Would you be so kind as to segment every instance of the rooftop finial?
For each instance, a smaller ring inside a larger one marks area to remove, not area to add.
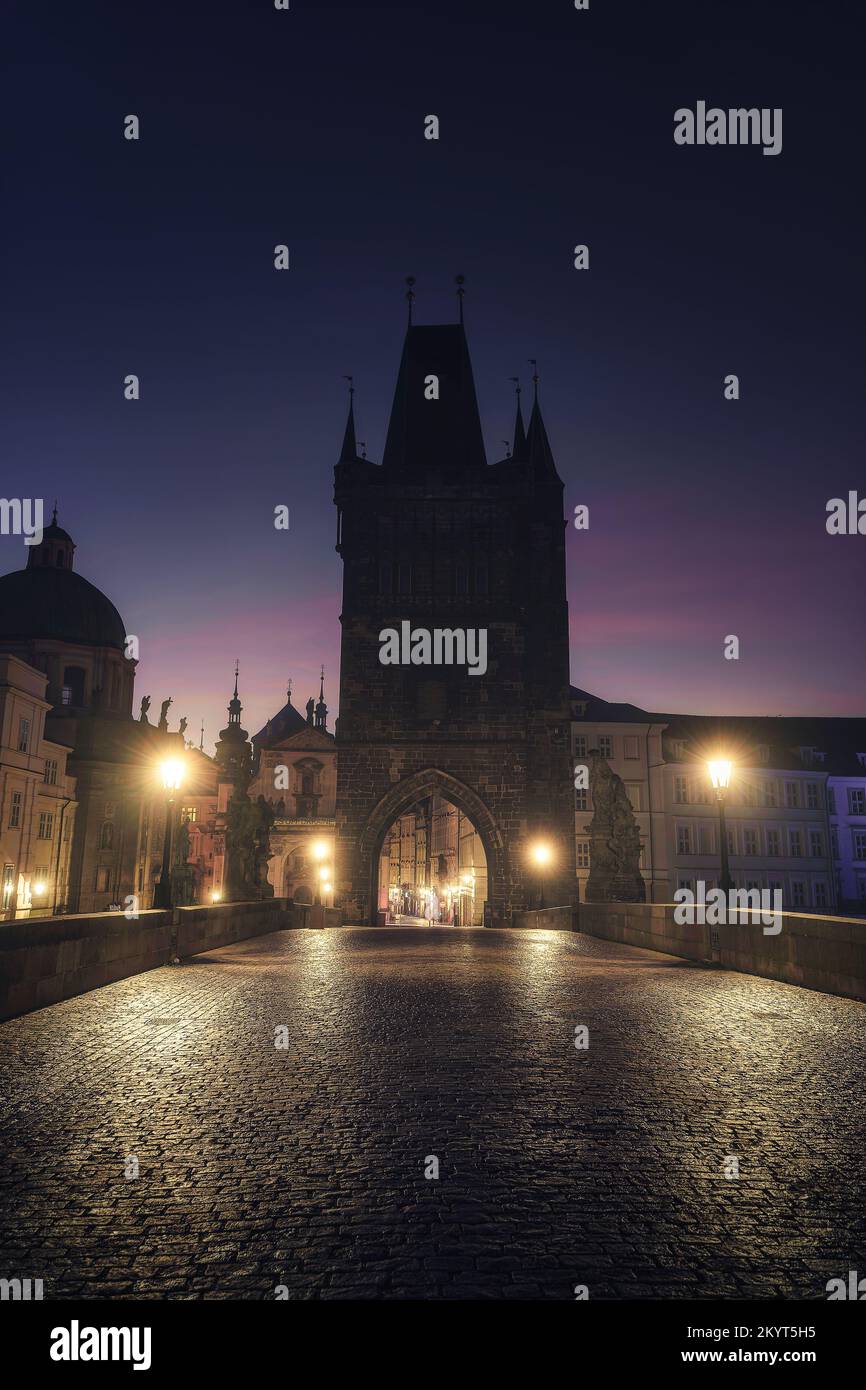
[[[238,687],[239,665],[239,659],[236,659],[234,673],[235,677],[233,697],[234,699],[238,699]]]
[[[464,321],[463,302],[465,291],[464,287],[465,281],[465,276],[459,273],[455,278],[455,282],[457,286],[457,295],[459,303],[459,321],[462,326]]]
[[[537,370],[537,359],[528,359],[529,363],[533,366],[533,374],[532,378],[534,389],[534,398],[537,403],[538,396],[538,386],[539,376]]]
[[[352,374],[344,374],[344,379],[349,382],[350,405],[351,405],[355,390],[353,382],[355,381]]]
[[[324,665],[321,666],[320,681],[320,700],[324,700],[324,693],[323,688],[324,676],[325,670]]]
[[[52,521],[52,525],[57,525],[57,500],[55,499],[53,507]]]
[[[521,389],[520,381],[518,377],[515,376],[508,379],[515,383],[515,390],[519,404],[519,400],[522,388]]]
[[[416,282],[415,277],[411,275],[406,277],[405,282],[407,286],[406,298],[408,303],[408,322],[411,327],[412,321],[413,308],[415,297],[414,286]]]
[[[292,690],[292,686],[293,682],[291,676],[287,681],[287,698],[290,704],[291,700]]]
[[[203,751],[204,739],[204,734],[205,726],[203,718],[201,723],[200,740],[200,750]]]

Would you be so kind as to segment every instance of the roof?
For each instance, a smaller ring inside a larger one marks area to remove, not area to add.
[[[742,748],[742,756],[754,758],[755,748],[765,744],[769,752],[768,766],[782,769],[823,771],[839,776],[864,774],[864,766],[857,753],[866,753],[866,717],[696,715],[649,712],[633,705],[612,703],[572,686],[571,702],[586,702],[585,719],[590,722],[652,723],[666,725],[664,737],[669,747],[672,740],[683,739],[691,757],[703,756],[717,744]],[[799,750],[814,749],[825,755],[812,761]]]
[[[251,740],[254,748],[273,746],[282,742],[293,734],[309,727],[306,720],[288,699],[286,703]]]
[[[465,477],[466,473],[486,467],[486,458],[468,344],[462,324],[410,325],[406,334],[383,457],[383,468],[391,470],[422,475],[431,470]],[[438,399],[427,399],[426,383],[429,376],[438,378]]]
[[[31,566],[0,577],[0,643],[43,638],[85,646],[110,647],[124,651],[126,638],[125,626],[116,608],[100,590],[73,570],[51,566]]]

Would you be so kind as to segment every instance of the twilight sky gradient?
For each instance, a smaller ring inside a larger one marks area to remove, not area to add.
[[[859,50],[831,14],[808,4],[624,4],[595,0],[586,14],[560,3],[293,6],[277,13],[267,0],[171,5],[17,3],[7,32],[6,127],[13,144],[5,220],[2,495],[59,497],[60,519],[78,543],[77,569],[107,592],[142,645],[137,691],[206,726],[207,748],[224,723],[234,657],[240,657],[245,726],[253,733],[284,701],[287,675],[302,707],[324,660],[331,713],[336,713],[341,579],[330,490],[345,419],[345,373],[354,372],[359,436],[380,460],[404,331],[403,276],[417,275],[416,322],[454,319],[453,275],[467,275],[466,317],[489,459],[500,458],[513,421],[512,374],[529,386],[529,356],[539,359],[542,403],[570,512],[588,502],[592,529],[568,535],[573,682],[604,697],[664,710],[863,714],[866,538],[826,536],[826,500],[865,486],[861,437],[863,299]],[[783,107],[783,153],[774,159],[755,148],[677,148],[673,112],[702,99],[715,106]],[[20,538],[1,537],[0,570],[25,562]],[[142,401],[123,401],[126,373],[141,375]],[[573,270],[572,246],[589,243],[591,271]],[[275,243],[290,245],[292,270],[273,270]],[[123,116],[140,115],[142,140],[123,140]],[[740,375],[741,401],[723,400],[723,376]],[[725,634],[741,637],[740,662],[722,659]],[[291,507],[292,530],[273,530],[275,504]],[[426,114],[440,116],[440,142],[422,139]]]

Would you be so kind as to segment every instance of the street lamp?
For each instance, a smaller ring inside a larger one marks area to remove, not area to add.
[[[172,845],[175,795],[180,788],[183,778],[183,763],[178,759],[172,759],[161,763],[160,770],[162,785],[166,792],[166,810],[162,868],[160,878],[155,886],[154,907],[170,910],[172,906],[171,875],[171,849]]]
[[[553,859],[553,853],[551,845],[545,841],[537,841],[531,846],[530,855],[538,870],[540,889],[540,910],[544,909],[544,871]]]
[[[728,850],[728,841],[725,816],[725,803],[730,784],[733,765],[731,761],[726,759],[708,760],[708,767],[711,784],[715,792],[719,811],[721,865],[720,887],[726,895],[731,891],[732,883],[729,869]]]

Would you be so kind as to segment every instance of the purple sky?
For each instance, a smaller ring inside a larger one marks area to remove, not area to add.
[[[529,386],[529,356],[538,358],[544,414],[571,513],[578,502],[591,506],[590,531],[568,530],[573,682],[602,696],[658,709],[716,712],[863,714],[865,537],[827,537],[825,502],[865,483],[862,465],[862,267],[856,199],[857,56],[843,49],[819,61],[796,4],[759,19],[753,5],[726,5],[723,33],[716,14],[676,0],[667,7],[593,7],[591,20],[560,4],[465,6],[378,8],[208,6],[205,14],[97,5],[87,27],[67,6],[17,7],[23,60],[8,92],[16,112],[12,175],[19,192],[7,215],[3,495],[59,497],[60,519],[78,542],[77,569],[107,592],[142,645],[137,691],[206,726],[206,748],[223,725],[237,656],[246,728],[253,733],[283,704],[288,675],[301,708],[324,662],[332,718],[338,691],[340,576],[331,488],[345,417],[345,372],[356,374],[358,434],[380,460],[403,339],[402,277],[418,276],[417,322],[454,318],[453,274],[467,275],[466,318],[489,459],[500,457],[513,422],[512,374]],[[677,148],[672,139],[674,109],[698,100],[785,108],[784,150]],[[0,568],[22,564],[21,540],[0,537]],[[122,140],[122,117],[135,110],[143,122],[138,145]],[[293,269],[273,271],[272,246],[289,243]],[[142,400],[122,401],[125,373],[141,375]],[[439,144],[422,140],[425,113],[441,115]],[[590,272],[572,269],[572,245],[590,244]],[[723,401],[725,373],[740,374],[741,401]],[[734,632],[742,642],[739,662],[723,660],[723,639]],[[272,528],[275,504],[291,507],[290,532]]]

